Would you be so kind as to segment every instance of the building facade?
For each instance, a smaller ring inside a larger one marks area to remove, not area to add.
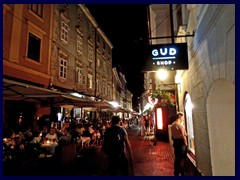
[[[176,43],[187,42],[188,52],[188,70],[178,70],[173,72],[174,83],[179,83],[178,90],[179,110],[185,113],[185,125],[188,135],[188,145],[190,149],[188,157],[202,175],[209,176],[230,176],[235,175],[235,5],[227,4],[173,4],[173,14],[174,36],[180,36],[173,39]],[[169,36],[169,28],[170,20],[166,17],[170,17],[167,5],[150,5],[150,31],[151,37],[158,37]],[[168,43],[169,39],[167,40],[156,39],[156,42],[153,41],[149,43],[161,44]],[[151,79],[146,75],[145,89],[148,90]],[[194,36],[186,36],[194,34]]]
[[[128,90],[126,86],[127,82],[125,78],[125,76],[122,72],[121,68],[114,67],[113,70],[113,101],[117,102],[117,103],[121,109],[122,108],[120,115],[120,117],[125,118],[130,118],[129,113],[131,113],[132,109],[132,100],[133,94]]]
[[[38,118],[44,115],[51,115],[60,112],[65,116],[84,118],[90,115],[93,119],[98,117],[97,111],[101,111],[101,104],[96,102],[112,101],[113,97],[112,44],[98,25],[94,18],[88,10],[83,4],[3,4],[3,60],[4,94],[3,108],[4,116],[4,130],[11,129],[20,121],[27,126],[34,126]],[[60,108],[53,108],[53,104],[57,98],[62,98],[62,92],[65,95],[75,93],[83,95],[89,99],[87,104],[80,104],[75,109],[69,100],[63,99],[61,104],[66,103]],[[54,115],[55,119],[58,116]]]
[[[83,5],[75,4],[54,4],[53,25],[53,32],[52,36],[53,42],[52,48],[51,69],[51,82],[53,86],[76,91],[80,93],[109,100],[112,100],[112,50],[113,46],[106,36],[99,27],[87,8]]]
[[[3,112],[4,136],[12,132],[8,131],[18,124],[21,123],[25,128],[30,125],[33,125],[33,120],[36,116],[36,113],[43,114],[50,114],[49,108],[42,107],[41,102],[36,98],[25,97],[19,92],[13,89],[19,86],[24,87],[24,84],[19,85],[15,83],[16,82],[24,83],[43,88],[49,87],[50,77],[51,34],[52,5],[32,4],[4,4],[3,7],[3,72],[4,85]],[[14,81],[14,83],[8,81]],[[27,91],[27,85],[25,91]]]

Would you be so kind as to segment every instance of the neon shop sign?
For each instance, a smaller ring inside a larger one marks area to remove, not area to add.
[[[187,48],[187,44],[185,43],[181,43],[177,44],[165,44],[159,45],[161,44],[155,45],[150,45],[150,51],[149,53],[151,57],[150,58],[154,69],[161,67],[159,66],[164,67],[171,70],[184,69],[188,69],[188,63]]]

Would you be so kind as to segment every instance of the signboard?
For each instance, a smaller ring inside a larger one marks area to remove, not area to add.
[[[168,70],[175,70],[188,69],[188,60],[187,43],[177,43],[175,44],[163,44],[149,45],[148,52],[148,68],[151,68],[148,70],[157,70],[161,68],[164,68]],[[151,62],[151,66],[150,64]]]

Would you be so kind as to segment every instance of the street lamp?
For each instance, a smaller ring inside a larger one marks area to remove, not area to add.
[[[157,76],[160,80],[164,80],[168,77],[168,73],[167,70],[163,69],[159,69],[157,72]]]

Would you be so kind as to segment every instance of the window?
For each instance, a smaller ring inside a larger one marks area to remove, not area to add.
[[[111,96],[111,89],[109,84],[108,87],[108,96]]]
[[[78,23],[80,23],[81,25],[83,18],[82,13],[80,9],[78,7],[77,19]]]
[[[31,59],[37,62],[40,62],[40,51],[41,43],[41,39],[37,37],[31,33],[29,33],[28,40],[28,49],[27,58]]]
[[[194,155],[195,153],[194,136],[193,124],[192,111],[192,103],[191,98],[189,94],[186,94],[185,101],[186,123],[187,134],[188,136],[187,135],[188,141],[188,146],[190,150]]]
[[[43,16],[43,4],[31,4],[30,6],[30,10],[40,17],[42,18]]]
[[[97,67],[100,67],[100,59],[101,58],[97,57]]]
[[[77,35],[77,52],[81,54],[82,54],[83,44],[83,40],[81,36]]]
[[[60,66],[59,73],[59,77],[65,79],[67,78],[67,60],[63,58],[60,58],[60,64],[59,68]]]
[[[77,67],[77,79],[76,80],[78,81],[75,81],[79,84],[82,84],[82,68]]]
[[[87,80],[88,84],[88,88],[91,89],[93,88],[93,82],[92,75],[90,74],[88,74],[88,80],[87,78],[88,82]]]
[[[89,44],[88,46],[88,59],[91,63],[93,60],[93,49]]]
[[[100,94],[101,92],[101,82],[98,78],[97,83],[97,89]]]
[[[67,23],[62,20],[61,23],[61,39],[64,43],[68,43],[68,27]]]
[[[106,72],[106,63],[107,62],[103,61],[103,71]]]
[[[96,91],[99,92],[99,80],[97,78],[96,83],[96,89],[97,87]]]

